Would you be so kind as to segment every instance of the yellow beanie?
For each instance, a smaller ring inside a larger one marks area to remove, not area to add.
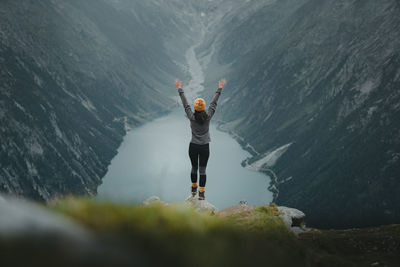
[[[199,98],[197,98],[194,102],[194,109],[197,111],[203,111],[205,110],[205,106],[206,104],[204,100],[205,99]]]

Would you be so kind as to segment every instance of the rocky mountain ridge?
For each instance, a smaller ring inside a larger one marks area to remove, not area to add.
[[[220,128],[228,131],[255,156],[245,161],[244,165],[264,172],[272,177],[273,183],[270,188],[275,192],[275,202],[281,205],[293,206],[306,212],[311,225],[318,227],[345,227],[375,225],[400,222],[399,174],[400,128],[399,120],[400,104],[400,71],[399,67],[400,35],[399,5],[398,1],[299,1],[284,0],[261,2],[255,1],[257,9],[249,8],[253,3],[242,3],[243,7],[222,17],[215,26],[217,30],[206,36],[206,40],[197,52],[204,57],[203,66],[208,70],[205,79],[213,82],[224,74],[229,82],[221,102],[217,116],[221,124]],[[208,54],[214,54],[211,61],[206,60]]]
[[[183,69],[184,57],[179,57],[178,51],[186,49],[191,42],[188,21],[189,13],[176,15],[178,1],[171,1],[166,4],[161,1],[142,2],[122,1],[62,1],[54,0],[24,1],[1,1],[0,6],[0,62],[1,66],[0,105],[1,137],[0,157],[1,161],[0,176],[0,191],[46,201],[65,194],[94,195],[128,127],[134,127],[166,112],[174,104],[164,85],[176,77],[185,75]],[[187,36],[186,40],[172,46],[170,41],[181,35]]]

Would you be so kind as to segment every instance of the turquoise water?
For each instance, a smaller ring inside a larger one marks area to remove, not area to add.
[[[138,203],[152,196],[158,196],[165,202],[181,202],[189,195],[191,186],[190,175],[191,166],[188,154],[188,148],[191,136],[189,121],[185,116],[183,107],[175,110],[167,116],[157,119],[131,131],[126,135],[118,153],[109,166],[108,172],[103,179],[103,183],[98,189],[98,197],[104,199],[120,202],[133,202]],[[226,133],[217,130],[215,125],[211,123],[210,132],[211,137],[210,150],[210,156],[207,169],[206,199],[220,209],[236,205],[242,200],[247,200],[250,205],[256,205],[267,204],[272,201],[272,193],[267,190],[270,179],[264,174],[243,168],[240,163],[251,154],[241,148],[239,144]]]

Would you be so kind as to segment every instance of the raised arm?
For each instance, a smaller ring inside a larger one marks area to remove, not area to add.
[[[221,79],[219,82],[219,85],[217,90],[209,106],[207,113],[210,118],[214,115],[217,105],[218,100],[222,90],[226,82],[226,80],[225,79]]]
[[[185,96],[182,88],[181,87],[181,81],[178,79],[176,79],[175,83],[184,108],[187,115],[190,120],[194,120],[194,115],[192,110],[191,109],[190,105],[189,105]]]

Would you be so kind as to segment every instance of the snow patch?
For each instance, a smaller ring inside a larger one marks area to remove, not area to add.
[[[284,145],[276,149],[271,152],[269,152],[264,156],[260,159],[245,167],[251,170],[260,171],[265,164],[269,167],[270,167],[274,166],[279,158],[283,155],[290,146],[293,143],[289,143],[289,144]]]
[[[218,127],[221,131],[226,131],[233,135],[235,136],[233,137],[240,139],[238,140],[244,141],[243,138],[242,138],[231,131],[233,129],[242,122],[242,121],[246,119],[244,117],[228,122],[220,120],[215,121],[219,124]]]
[[[18,108],[25,113],[26,112],[24,108],[23,109],[22,104],[21,106],[18,102],[14,101],[14,103],[16,106]]]
[[[63,137],[62,133],[56,121],[56,115],[53,113],[51,113],[50,117],[50,121],[52,125],[57,136],[57,138],[58,136],[61,140]]]
[[[43,82],[41,78],[35,73],[33,73],[34,77],[34,82],[40,87],[42,87]]]
[[[32,163],[27,160],[25,160],[26,165],[29,173],[31,176],[37,176],[38,172],[36,168]]]
[[[56,82],[60,87],[63,91],[63,92],[69,96],[74,99],[77,99],[77,97],[72,93],[66,89],[66,85],[64,81],[59,77],[56,77]]]
[[[369,80],[367,81],[360,86],[359,90],[362,96],[365,95],[371,94],[370,93],[375,87],[375,85],[373,81]]]
[[[56,121],[56,116],[53,112],[50,116],[50,121],[55,131],[57,137],[59,138],[67,145],[68,149],[69,150],[74,154],[77,159],[79,159],[81,158],[81,154],[79,150],[79,143],[76,148],[75,148],[67,138],[67,136],[64,136],[59,127]],[[76,137],[75,135],[75,139],[76,141]]]
[[[264,123],[272,116],[273,112],[274,111],[270,111],[268,115],[264,118],[263,123]]]
[[[377,106],[373,106],[369,108],[368,111],[368,117],[371,117],[373,113],[377,110]]]
[[[188,99],[193,99],[197,98],[199,92],[203,91],[204,89],[203,85],[204,79],[204,74],[201,66],[197,58],[194,50],[197,45],[194,45],[188,49],[185,56],[189,66],[189,72],[191,76],[191,79],[189,83],[186,87],[185,92]]]
[[[28,148],[31,154],[34,154],[42,156],[44,151],[42,147],[37,140],[34,140],[29,146],[28,144]]]
[[[91,101],[87,99],[80,99],[80,102],[87,110],[92,111],[97,111],[97,110]]]
[[[76,146],[80,146],[82,144],[82,140],[81,140],[79,135],[78,134],[74,134],[73,138],[73,142]]]
[[[291,176],[287,178],[282,180],[280,183],[281,184],[285,183],[293,179],[293,177]]]
[[[211,59],[212,59],[216,49],[215,46],[216,46],[214,42],[211,47],[211,52],[209,53],[201,59],[202,63],[201,63],[204,69],[207,69],[211,61]]]

